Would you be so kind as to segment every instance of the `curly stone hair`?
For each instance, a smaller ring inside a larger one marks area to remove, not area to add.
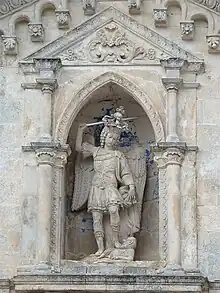
[[[105,126],[102,130],[100,136],[100,147],[104,148],[105,144],[105,141],[108,134],[109,133],[111,132],[115,134],[118,134],[118,142],[120,139],[120,132],[118,128],[116,127],[111,127]]]

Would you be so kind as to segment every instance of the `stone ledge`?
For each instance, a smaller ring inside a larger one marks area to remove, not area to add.
[[[201,292],[207,280],[201,276],[188,276],[184,275],[180,276],[156,275],[133,275],[129,274],[117,275],[108,274],[104,275],[98,274],[95,275],[86,273],[86,274],[77,275],[71,274],[72,275],[53,274],[35,275],[16,276],[14,279],[15,290],[19,291],[61,291],[112,291],[123,292],[127,291],[131,292],[138,291],[171,292]]]

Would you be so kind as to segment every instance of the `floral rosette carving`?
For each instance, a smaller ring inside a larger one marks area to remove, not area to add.
[[[106,62],[113,63],[117,62],[124,63],[130,62],[133,59],[143,59],[146,54],[145,50],[141,47],[136,46],[129,40],[127,38],[125,33],[118,29],[117,25],[115,23],[111,23],[107,25],[103,29],[99,30],[96,35],[96,38],[90,42],[88,46],[89,50],[89,57],[92,62],[99,63],[104,61]]]

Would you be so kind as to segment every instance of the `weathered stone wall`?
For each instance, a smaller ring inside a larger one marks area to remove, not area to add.
[[[1,29],[4,36],[12,36],[16,35],[18,55],[4,55],[3,50],[7,51],[2,39],[0,46],[1,57],[0,78],[0,152],[0,250],[0,277],[11,277],[16,273],[16,269],[20,264],[34,263],[36,259],[37,220],[38,202],[38,171],[35,155],[22,152],[21,146],[38,140],[42,121],[40,121],[41,105],[44,98],[40,91],[33,89],[23,90],[20,85],[24,82],[34,82],[36,75],[25,76],[19,67],[18,61],[62,35],[64,31],[57,28],[53,5],[43,5],[43,1],[36,1],[36,3],[26,7],[22,10],[0,19]],[[211,279],[220,279],[219,267],[220,263],[220,219],[219,182],[220,150],[218,145],[220,129],[220,120],[218,111],[220,88],[219,55],[210,53],[217,50],[208,47],[206,36],[216,34],[219,30],[219,15],[209,11],[204,7],[189,2],[181,3],[182,9],[177,5],[172,6],[168,5],[168,20],[167,27],[155,27],[152,9],[157,8],[154,1],[144,1],[141,5],[141,14],[131,16],[141,23],[148,26],[167,38],[177,43],[183,48],[204,59],[205,67],[205,72],[200,74],[188,73],[182,73],[185,81],[200,83],[200,87],[196,89],[180,89],[178,97],[178,132],[180,139],[189,145],[198,146],[198,151],[196,161],[186,159],[183,169],[183,178],[188,178],[187,184],[182,186],[182,214],[186,216],[182,231],[183,244],[185,237],[185,227],[187,227],[187,198],[197,192],[197,207],[196,211],[198,239],[198,256],[199,268],[203,274]],[[104,66],[64,68],[59,72],[58,79],[59,87],[54,94],[53,101],[53,130],[55,130],[62,113],[78,91],[91,80],[107,71],[112,71],[124,76],[135,83],[148,94],[161,118],[165,128],[166,122],[166,92],[160,78],[165,75],[164,69],[158,66]],[[69,1],[68,8],[70,12],[70,28],[74,27],[88,19],[84,14],[80,1]],[[45,29],[44,42],[32,42],[28,30],[28,21],[42,23]],[[195,30],[193,40],[182,40],[180,26],[180,20],[195,20]],[[96,13],[112,5],[128,15],[128,6],[126,1],[110,1],[97,2]],[[182,255],[187,257],[191,250],[190,246],[183,249]],[[54,1],[57,9],[60,1]],[[194,175],[194,165],[196,165],[196,175]],[[147,207],[154,214],[154,209]],[[41,18],[36,19],[39,13]],[[196,182],[191,179],[196,177]],[[161,5],[165,7],[166,3]]]

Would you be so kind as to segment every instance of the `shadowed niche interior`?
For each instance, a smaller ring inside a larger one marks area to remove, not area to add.
[[[66,170],[66,196],[64,254],[64,258],[70,260],[80,260],[96,251],[97,247],[93,231],[92,214],[87,212],[87,205],[83,206],[80,211],[74,212],[71,209],[73,192],[75,187],[74,183],[76,159],[77,154],[75,149],[76,137],[79,123],[87,123],[100,121],[105,114],[110,114],[112,110],[121,105],[125,108],[126,117],[138,117],[129,123],[129,133],[122,135],[120,143],[126,146],[130,144],[133,139],[137,139],[142,146],[146,149],[146,157],[147,179],[143,199],[140,231],[135,236],[137,240],[137,246],[135,256],[135,260],[159,260],[159,212],[158,183],[158,172],[151,153],[149,145],[155,141],[154,132],[152,126],[148,117],[142,108],[128,92],[116,84],[112,83],[108,83],[97,90],[90,95],[88,103],[81,109],[73,123],[69,132],[68,143],[71,147],[72,153],[68,159]],[[102,126],[98,125],[86,131],[92,132],[95,146],[99,146],[99,137]]]

